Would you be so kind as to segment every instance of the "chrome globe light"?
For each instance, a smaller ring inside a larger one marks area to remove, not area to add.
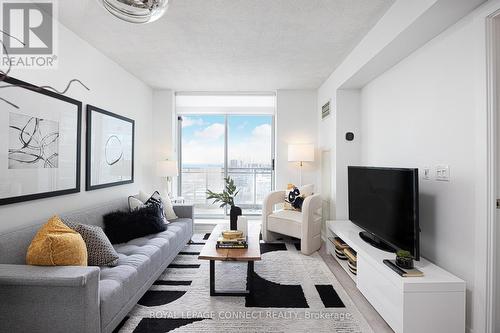
[[[113,15],[125,21],[133,23],[147,23],[155,21],[165,14],[170,0],[101,0],[105,8]]]

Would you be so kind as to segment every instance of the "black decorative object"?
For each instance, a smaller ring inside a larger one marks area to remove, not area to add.
[[[414,267],[413,257],[409,251],[399,250],[396,254],[396,262],[397,266],[398,266],[405,269],[413,269]]]
[[[353,141],[354,139],[354,133],[350,132],[347,132],[345,136],[346,140],[349,141]]]
[[[238,216],[241,216],[242,214],[242,210],[240,207],[232,205],[230,211],[230,229],[233,230],[237,230],[237,224]]]
[[[3,189],[0,195],[0,205],[8,204],[80,192],[81,115],[82,103],[78,101],[62,95],[10,77],[6,77],[2,80],[13,89],[2,89],[2,99],[10,102],[1,104],[0,121],[0,133],[5,133],[4,140],[0,141],[0,183]]]
[[[87,105],[87,145],[86,158],[86,190],[89,191],[114,186],[132,183],[134,182],[134,132],[135,124],[134,120],[103,110],[91,105]]]

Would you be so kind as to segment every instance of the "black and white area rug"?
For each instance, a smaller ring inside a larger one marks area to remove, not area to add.
[[[269,244],[261,243],[262,261],[255,261],[255,272],[253,278],[253,288],[254,292],[251,296],[233,297],[209,296],[209,262],[205,260],[198,260],[198,255],[205,243],[206,235],[198,234],[193,237],[193,244],[187,245],[138,303],[116,330],[121,333],[208,332],[335,332],[344,333],[372,331],[345,291],[318,253],[308,256],[303,255],[292,241]],[[247,263],[216,262],[216,289],[242,290],[247,288]]]

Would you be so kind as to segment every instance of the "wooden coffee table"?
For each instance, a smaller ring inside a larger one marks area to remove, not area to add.
[[[248,249],[217,249],[216,244],[218,239],[221,235],[222,231],[229,229],[229,224],[219,224],[215,227],[202,250],[198,258],[201,259],[210,261],[210,296],[244,296],[251,293],[252,280],[254,271],[254,261],[261,260],[260,243],[260,223],[249,221],[248,226]],[[215,261],[236,261],[247,262],[248,266],[248,278],[250,279],[248,282],[249,289],[242,291],[219,291],[215,290]]]

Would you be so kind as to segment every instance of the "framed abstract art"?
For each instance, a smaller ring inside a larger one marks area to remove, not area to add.
[[[134,120],[118,115],[91,105],[87,105],[87,127],[86,168],[86,191],[126,184],[134,182],[134,132],[135,124]]]
[[[56,196],[80,192],[81,119],[82,103],[78,101],[13,78],[7,78],[3,81],[13,86],[6,86],[2,91],[0,106],[0,205],[8,204]]]

